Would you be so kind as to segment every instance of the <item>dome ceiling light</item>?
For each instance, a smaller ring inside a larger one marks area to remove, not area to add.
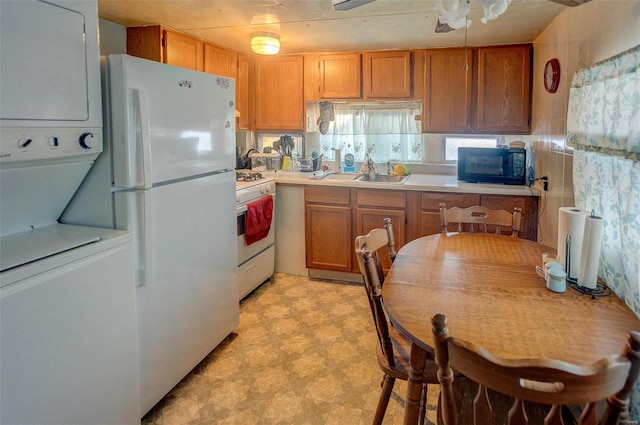
[[[265,55],[274,55],[279,53],[280,49],[280,44],[279,35],[277,34],[265,32],[260,32],[251,34],[251,48],[253,52],[258,54]]]

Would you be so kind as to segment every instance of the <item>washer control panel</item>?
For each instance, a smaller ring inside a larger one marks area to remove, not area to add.
[[[26,129],[12,128],[0,128],[0,163],[54,159],[78,156],[97,156],[103,149],[102,128],[30,128]]]

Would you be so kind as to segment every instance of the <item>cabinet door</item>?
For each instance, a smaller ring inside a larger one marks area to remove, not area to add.
[[[478,48],[478,90],[477,127],[479,131],[488,132],[516,134],[530,134],[531,94],[531,55],[532,51],[530,45],[521,45],[513,46],[482,48]]]
[[[303,130],[303,58],[299,56],[278,56],[267,58],[261,58],[256,61],[255,68],[255,124],[256,130]]]
[[[396,251],[406,243],[405,240],[406,228],[405,230],[406,216],[405,211],[401,210],[393,210],[373,208],[356,208],[356,235],[362,235],[366,234],[373,229],[383,227],[383,220],[386,218],[391,218],[395,243],[395,247]],[[388,247],[383,247],[378,251],[380,260],[386,273],[391,266],[391,261],[388,254]],[[360,272],[357,262],[354,262],[355,267],[353,271],[357,273]]]
[[[204,50],[204,72],[205,72],[231,78],[237,78],[237,72],[238,54],[234,52],[212,45],[208,43],[204,43],[203,52]]]
[[[442,193],[430,192],[421,194],[420,205],[420,236],[423,236],[440,233],[442,230],[439,208],[439,204],[443,202],[446,204],[447,208],[456,207],[465,207],[465,198],[463,194]]]
[[[352,54],[330,55],[319,55],[320,81],[320,97],[330,99],[353,98],[360,98],[362,93],[362,64],[361,55],[357,53]]]
[[[138,57],[158,62],[163,62],[163,51],[162,44],[163,30],[161,26],[155,25],[156,26],[134,27],[128,27],[126,40],[127,44],[127,54]]]
[[[538,197],[532,197],[497,195],[480,195],[480,205],[490,209],[499,209],[511,212],[517,207],[522,209],[521,225],[519,235],[522,238],[537,241],[537,225],[538,203]],[[488,227],[487,232],[494,232],[495,228]],[[507,231],[502,233],[509,235],[512,233]]]
[[[353,266],[352,259],[354,255],[352,235],[351,216],[351,208],[347,206],[331,206],[307,204],[305,210],[305,235],[306,267],[310,268],[346,272],[352,272]]]
[[[472,129],[470,109],[472,105],[472,90],[473,58],[471,49],[444,49],[442,50],[427,50],[425,58],[424,72],[425,84],[424,120],[423,129],[429,132],[468,132]]]
[[[236,88],[236,108],[240,115],[237,124],[237,129],[244,129],[242,130],[250,129],[250,119],[249,96],[249,58],[243,54],[239,54],[238,57],[237,73]]]
[[[383,52],[363,53],[363,98],[410,98],[412,95],[412,55],[410,51],[387,51]]]
[[[164,57],[163,62],[168,64],[182,67],[199,71],[203,71],[203,41],[172,31],[164,30]]]

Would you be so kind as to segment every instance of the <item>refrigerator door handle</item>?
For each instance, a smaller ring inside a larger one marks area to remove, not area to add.
[[[142,188],[147,189],[152,187],[151,158],[150,133],[148,114],[148,105],[146,93],[143,89],[132,89],[133,101],[134,107],[136,112],[135,116],[136,122],[135,126],[136,132],[136,138],[135,142],[136,146],[136,165],[137,181],[143,183],[136,188]]]
[[[150,191],[142,190],[133,190],[135,191],[121,192],[117,193],[116,197],[121,196],[123,205],[129,205],[127,216],[128,229],[132,230],[134,234],[134,243],[136,274],[136,287],[148,286],[152,281],[153,276],[152,263],[152,201]]]

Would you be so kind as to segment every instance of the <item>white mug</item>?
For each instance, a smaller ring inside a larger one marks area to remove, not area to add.
[[[557,293],[562,293],[566,291],[566,273],[561,268],[553,267],[548,269],[547,274],[546,281],[546,285],[547,289]]]
[[[546,280],[548,276],[548,271],[551,269],[563,270],[563,266],[559,263],[554,261],[549,261],[545,263],[544,264],[543,268],[536,266],[536,270],[539,276],[545,279]]]

